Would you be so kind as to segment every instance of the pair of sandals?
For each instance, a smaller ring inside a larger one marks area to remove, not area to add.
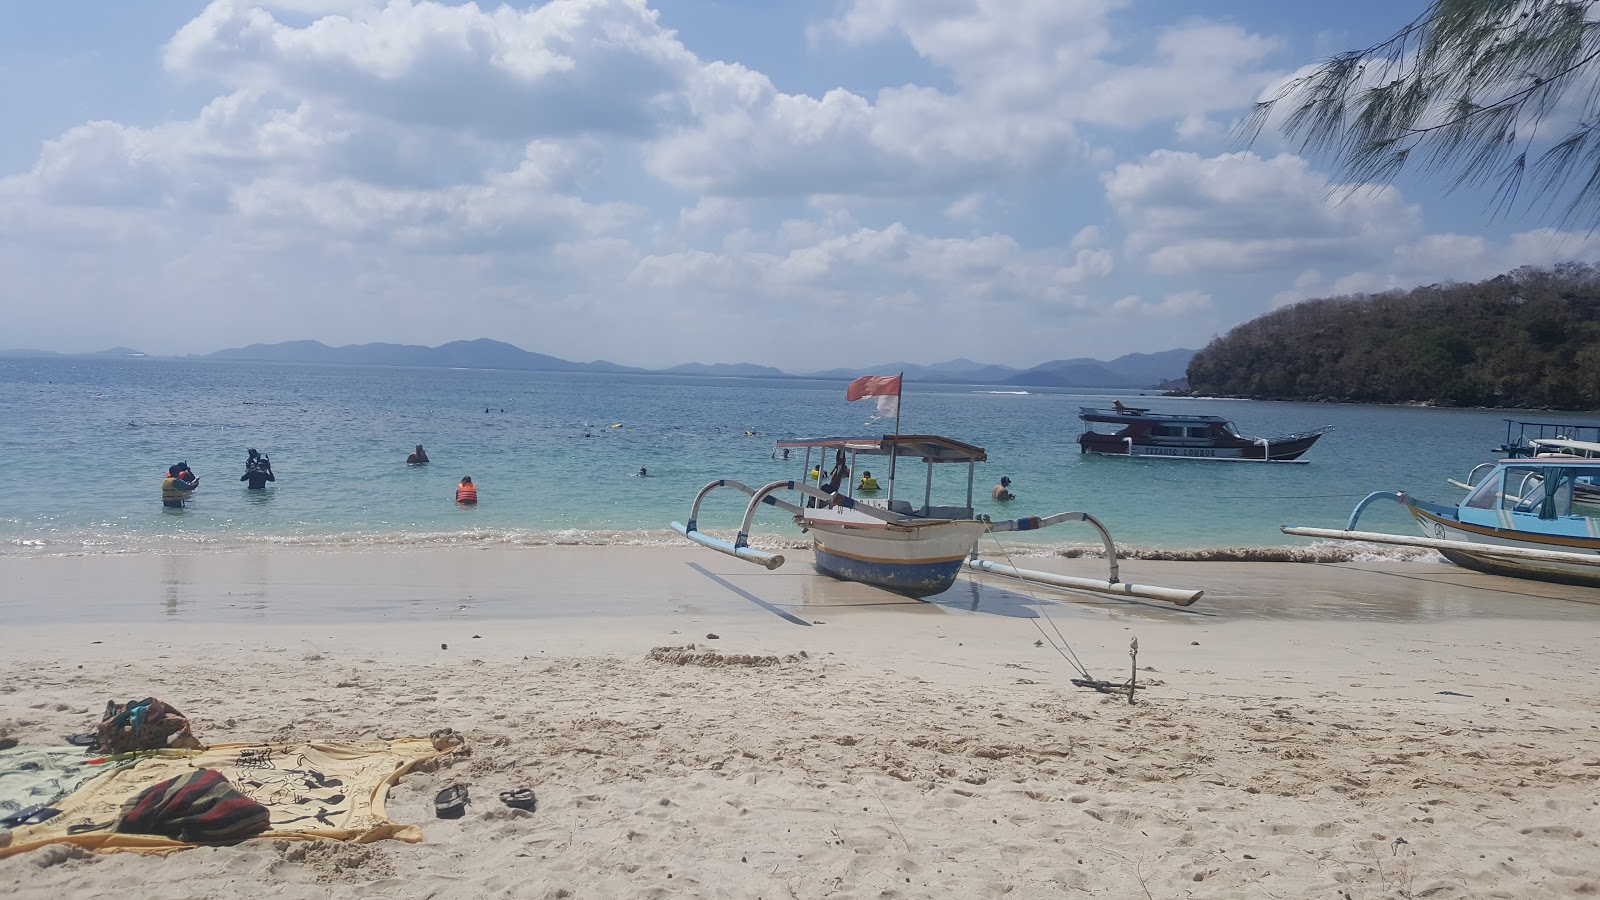
[[[469,800],[468,790],[465,785],[457,784],[448,787],[438,793],[435,799],[436,817],[444,819],[454,819],[463,817]],[[537,802],[534,790],[524,787],[499,793],[499,798],[506,806],[531,812],[536,810]]]

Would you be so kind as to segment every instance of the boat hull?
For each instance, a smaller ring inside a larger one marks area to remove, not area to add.
[[[1600,557],[1600,539],[1561,535],[1544,535],[1506,529],[1493,528],[1465,523],[1410,505],[1409,510],[1425,537],[1494,546],[1593,554]],[[1478,554],[1470,551],[1439,549],[1441,555],[1460,566],[1490,574],[1577,585],[1600,587],[1600,568],[1562,562],[1501,557]]]
[[[1264,446],[1253,442],[1242,442],[1236,445],[1208,445],[1155,443],[1132,441],[1110,435],[1088,432],[1079,437],[1079,442],[1083,452],[1101,455],[1143,458],[1238,460],[1264,460],[1270,451],[1270,461],[1294,461],[1308,451],[1322,435],[1316,434]]]
[[[986,524],[978,521],[950,521],[903,527],[897,526],[878,527],[824,522],[806,521],[812,535],[816,569],[835,577],[878,587],[915,598],[936,595],[949,589],[986,529]]]

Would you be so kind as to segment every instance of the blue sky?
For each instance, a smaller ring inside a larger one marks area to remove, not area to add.
[[[17,88],[0,95],[0,266],[0,345],[78,351],[123,344],[156,353],[193,353],[266,340],[426,343],[489,336],[557,356],[644,365],[748,360],[793,370],[962,357],[1015,364],[1192,346],[1272,308],[1308,297],[1486,277],[1518,266],[1597,257],[1594,235],[1562,233],[1531,217],[1490,220],[1483,196],[1408,178],[1386,188],[1341,192],[1328,185],[1325,159],[1303,159],[1270,132],[1245,153],[1228,141],[1229,128],[1263,91],[1321,55],[1382,39],[1423,9],[1415,2],[1320,4],[1222,0],[1201,4],[1120,0],[851,0],[775,3],[722,0],[554,0],[546,5],[357,0],[9,4],[0,11],[0,75]]]

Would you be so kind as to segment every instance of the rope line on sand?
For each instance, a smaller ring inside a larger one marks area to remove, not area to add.
[[[1082,676],[1082,680],[1092,682],[1096,681],[1088,672],[1054,621],[1049,615],[1046,605],[1034,591],[1030,583],[1021,579],[1025,594],[1033,601],[1041,615],[1030,620],[1046,642]],[[992,531],[989,535],[1010,566],[1017,569],[1010,551]],[[1049,623],[1055,633],[1054,638],[1040,623],[1040,617]],[[1076,685],[1081,679],[1072,679]]]
[[[1107,694],[1129,693],[1129,703],[1133,702],[1130,687],[1132,680],[1118,683],[1096,678],[1090,675],[1054,620],[1049,614],[1046,604],[1032,588],[1032,583],[1024,579],[1019,579],[1028,597],[1034,601],[1041,616],[1030,620],[1046,642],[1076,670],[1081,677],[1069,679],[1074,686],[1091,689]],[[992,531],[989,535],[1012,569],[1017,567],[1009,549]],[[1039,623],[1040,617],[1050,624],[1054,637]],[[1134,688],[1144,688],[1141,684]]]

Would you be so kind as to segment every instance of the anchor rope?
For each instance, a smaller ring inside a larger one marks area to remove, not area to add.
[[[1030,582],[1023,579],[1018,579],[1028,597],[1035,602],[1035,606],[1041,615],[1030,620],[1046,642],[1076,670],[1084,681],[1091,682],[1099,681],[1091,676],[1053,619],[1049,615],[1046,604],[1034,590]],[[996,533],[990,531],[988,535],[1011,567],[1016,568],[1010,549],[1000,541]],[[1040,623],[1040,617],[1048,622],[1055,633],[1054,638]]]

